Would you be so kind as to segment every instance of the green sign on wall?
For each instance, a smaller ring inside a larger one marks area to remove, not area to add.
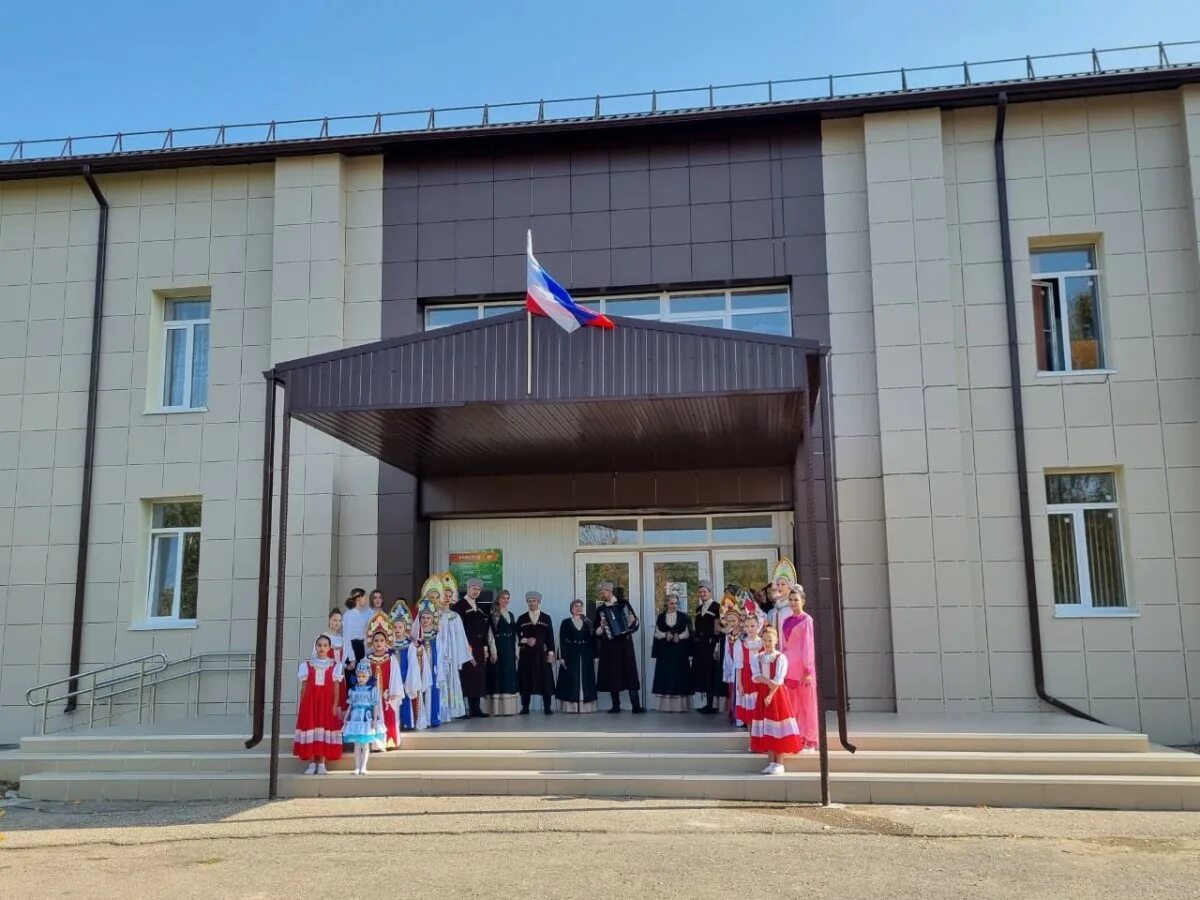
[[[481,598],[486,602],[490,602],[503,586],[503,575],[502,552],[499,548],[486,550],[454,551],[449,553],[450,570],[457,582],[461,593],[466,590],[466,582],[471,578],[479,578],[483,583],[483,594]]]

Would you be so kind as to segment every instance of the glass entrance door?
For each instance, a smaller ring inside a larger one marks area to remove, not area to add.
[[[643,699],[648,705],[653,703],[652,689],[654,672],[654,661],[651,657],[653,637],[657,616],[665,610],[665,595],[673,591],[679,598],[679,609],[690,617],[694,614],[699,582],[710,578],[710,559],[708,551],[679,551],[647,552],[642,554],[642,575],[643,581],[642,602],[639,614],[642,618],[641,641],[642,647]]]
[[[638,552],[615,552],[611,553],[575,553],[575,573],[576,597],[585,601],[586,617],[592,621],[596,612],[598,585],[604,581],[613,581],[618,595],[622,595],[632,603],[635,613],[639,608],[640,587],[639,556]]]
[[[732,584],[755,593],[764,588],[769,583],[778,558],[777,548],[771,547],[713,550],[713,557],[715,576],[713,580],[715,595],[719,598],[726,586]]]
[[[598,585],[605,580],[614,583],[614,593],[629,600],[643,627],[639,630],[639,634],[646,633],[640,610],[641,586],[638,551],[628,552],[592,552],[575,554],[575,574],[576,596],[584,600],[587,619],[594,622],[597,605]],[[645,696],[645,667],[648,654],[643,652],[643,642],[635,635],[634,641],[639,673],[642,677],[643,697]],[[598,700],[600,709],[607,709],[608,696],[600,696]],[[623,698],[622,703],[627,706],[628,698]]]
[[[595,616],[598,583],[611,580],[630,601],[642,624],[635,642],[644,703],[653,706],[654,661],[651,656],[656,617],[665,608],[665,594],[671,590],[679,596],[681,610],[694,617],[700,580],[711,580],[718,599],[726,585],[732,583],[751,591],[759,591],[768,584],[778,557],[775,547],[748,547],[709,550],[601,551],[577,552],[575,557],[576,596],[585,600],[589,620]]]

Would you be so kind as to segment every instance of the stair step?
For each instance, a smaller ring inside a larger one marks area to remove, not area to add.
[[[748,739],[745,731],[665,732],[613,732],[467,731],[453,724],[439,729],[404,733],[406,749],[449,750],[523,750],[604,751],[646,753],[745,751]],[[931,752],[1091,753],[1144,753],[1150,749],[1147,735],[1110,731],[1089,733],[984,733],[950,732],[929,733],[855,732],[850,738],[862,751]],[[70,733],[23,738],[20,752],[34,754],[68,754],[106,752],[126,754],[176,752],[232,752],[244,749],[245,735],[125,735]],[[280,743],[281,755],[291,754],[291,734],[283,734]],[[839,749],[836,732],[830,734],[830,750]],[[258,748],[269,748],[269,737]]]
[[[617,751],[413,749],[407,746],[403,750],[372,754],[371,766],[379,771],[516,770],[579,772],[607,771],[616,774],[756,774],[763,765],[763,757],[745,751],[689,752],[639,752]],[[839,773],[869,772],[969,774],[1110,775],[1200,775],[1200,755],[1168,750],[1139,753],[1033,753],[864,750],[852,755],[840,750],[830,752],[830,770]],[[239,751],[110,753],[15,753],[0,762],[0,771],[15,779],[40,772],[137,771],[170,771],[266,773],[270,760],[267,751]],[[788,761],[795,771],[819,771],[819,755],[809,752]],[[299,772],[304,765],[289,754],[281,758],[281,772]],[[331,770],[352,770],[352,755],[345,753],[340,761],[330,763]]]
[[[258,751],[243,751],[230,751],[191,753],[177,752],[133,753],[53,753],[19,754],[4,763],[0,770],[12,773],[17,778],[42,772],[188,771],[203,772],[246,772],[257,775],[266,774],[269,764],[269,754]]]
[[[913,751],[860,751],[854,755],[841,751],[830,753],[831,772],[953,773],[1200,776],[1200,755],[1170,751],[1141,753],[1024,753]],[[381,771],[478,769],[482,770],[597,771],[645,774],[757,774],[764,764],[763,756],[746,752],[632,753],[622,751],[428,750],[410,748],[371,756],[371,767]],[[789,767],[798,771],[819,772],[819,756],[810,752],[788,760]],[[332,770],[353,770],[352,756],[330,764]],[[299,768],[299,762],[288,759],[289,768]]]
[[[340,771],[326,776],[280,775],[280,795],[287,797],[461,795],[529,795],[618,796],[790,802],[816,802],[820,783],[814,772],[793,772],[773,777],[751,774],[698,775],[630,774],[467,769],[428,771],[373,771],[363,777]],[[831,792],[836,802],[939,805],[966,805],[1121,809],[1200,810],[1200,776],[1025,775],[857,772],[831,775]],[[262,798],[267,794],[267,779],[261,775],[183,771],[136,771],[128,772],[44,772],[22,778],[22,794],[37,800],[172,800]]]

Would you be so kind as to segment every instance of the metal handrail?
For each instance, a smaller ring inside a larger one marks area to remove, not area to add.
[[[153,671],[157,672],[165,669],[170,663],[165,654],[158,652],[141,657],[116,663],[97,669],[37,685],[29,689],[26,693],[27,704],[34,707],[63,700],[88,693],[97,688],[139,677],[138,673],[124,675],[88,688],[79,688],[54,697],[49,697],[49,689],[61,685],[87,678],[94,678],[99,675],[132,665],[144,663],[153,660],[159,660],[162,664]],[[36,702],[32,696],[39,691],[45,691],[46,695],[41,702]]]
[[[137,693],[138,723],[142,724],[148,715],[150,723],[154,723],[158,686],[193,677],[196,687],[194,701],[197,715],[200,707],[201,676],[206,672],[232,672],[253,671],[255,655],[252,651],[212,651],[171,661],[161,652],[117,663],[98,669],[35,686],[26,693],[27,705],[42,709],[38,732],[45,735],[51,705],[73,697],[86,699],[88,710],[88,728],[96,726],[96,705],[107,704],[107,718],[112,719],[114,698]],[[73,680],[86,681],[86,686],[51,697],[51,689]],[[100,681],[98,677],[136,664],[137,671]],[[247,704],[253,705],[253,680],[248,685]],[[218,667],[210,667],[207,663],[220,659],[224,663]],[[189,694],[185,705],[190,710],[194,699]],[[225,707],[228,712],[229,693],[226,689]],[[185,671],[171,671],[185,666]]]
[[[26,693],[27,705],[41,708],[40,733],[44,734],[51,704],[89,695],[89,728],[95,725],[95,703],[97,690],[137,679],[140,689],[144,687],[146,677],[165,670],[170,663],[165,654],[158,652],[141,657],[112,664],[87,672],[61,678],[32,687]],[[79,683],[89,679],[87,686],[79,686],[58,696],[50,696],[51,688],[74,682]],[[100,682],[97,677],[134,665],[138,666],[138,670]],[[35,700],[35,693],[42,691],[41,700]]]
[[[1200,52],[1181,62],[1179,48],[1200,49],[1200,41],[1179,41],[1028,56],[752,82],[447,107],[436,107],[347,115],[47,138],[0,141],[0,170],[7,164],[44,159],[131,155],[152,151],[169,151],[263,143],[270,144],[329,138],[497,127],[570,121],[668,115],[685,111],[721,109],[890,94],[919,94],[932,90],[975,85],[1026,82],[1111,73],[1181,68],[1200,62]],[[1125,53],[1154,54],[1139,65],[1105,66],[1100,57]],[[1038,72],[1039,64],[1078,59],[1078,67],[1064,72]],[[1001,77],[978,79],[981,69],[1000,66],[1013,68]],[[913,75],[929,76],[937,73],[953,73],[953,78],[929,78],[927,84],[913,84]],[[878,80],[875,89],[845,87],[847,81]],[[663,100],[673,98],[681,105],[664,107]],[[27,148],[47,148],[30,156]],[[252,132],[239,141],[237,132]],[[105,146],[80,147],[88,142]]]
[[[194,666],[188,670],[153,679],[147,686],[150,693],[149,718],[150,723],[154,723],[157,704],[157,689],[161,685],[187,678],[195,678],[195,713],[199,715],[201,700],[201,676],[206,672],[254,672],[255,653],[251,651],[214,651],[195,655],[173,662],[169,668],[176,666]],[[253,707],[253,679],[248,679],[247,692],[247,710]],[[205,662],[219,658],[225,661],[220,668],[207,668]],[[227,714],[229,702],[229,693],[228,688],[225,693],[224,705]],[[233,662],[244,660],[244,664],[234,666]],[[186,706],[191,706],[192,699],[189,695]]]
[[[218,671],[227,672],[246,671],[244,666],[227,666],[216,669],[205,668],[203,664],[206,660],[222,657],[228,659],[247,657],[251,666],[255,655],[252,651],[214,651],[194,655],[173,661],[169,661],[166,667],[155,672],[153,677],[146,680],[145,687],[150,688],[199,674],[206,671]],[[129,686],[101,695],[98,699],[106,700],[135,691],[137,687]],[[157,676],[176,667],[195,663],[200,663],[198,668],[161,677]]]

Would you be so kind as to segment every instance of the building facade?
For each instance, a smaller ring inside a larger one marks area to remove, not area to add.
[[[445,328],[455,336],[521,307],[525,232],[532,229],[539,260],[583,302],[614,316],[743,334],[807,338],[830,348],[833,460],[818,452],[819,479],[834,471],[850,710],[1003,711],[1045,708],[1038,689],[1101,720],[1175,744],[1200,739],[1200,71],[1179,69],[1012,87],[1002,114],[996,87],[746,110],[425,135],[273,145],[96,158],[90,163],[109,210],[103,246],[96,200],[84,177],[58,160],[0,163],[0,742],[34,730],[29,688],[68,675],[73,625],[79,621],[81,671],[160,652],[172,659],[255,647],[266,369],[304,357]],[[835,548],[796,546],[794,469],[748,451],[744,465],[678,467],[676,435],[646,432],[644,466],[555,472],[400,470],[300,424],[291,436],[286,668],[305,654],[329,611],[356,585],[410,598],[428,571],[446,569],[460,553],[499,550],[505,587],[542,590],[556,619],[602,576],[618,575],[649,612],[666,582],[693,591],[698,578],[754,584],[784,554],[815,579]],[[105,258],[93,460],[85,467],[97,246]],[[91,515],[81,618],[76,601],[81,496],[90,469]],[[246,691],[231,682],[204,687],[202,712]],[[1038,628],[1031,627],[1024,524],[1030,544]],[[998,191],[996,142],[1001,115],[1005,192]],[[1015,359],[1022,423],[1015,424],[1012,368]],[[768,422],[744,424],[748,449]]]

